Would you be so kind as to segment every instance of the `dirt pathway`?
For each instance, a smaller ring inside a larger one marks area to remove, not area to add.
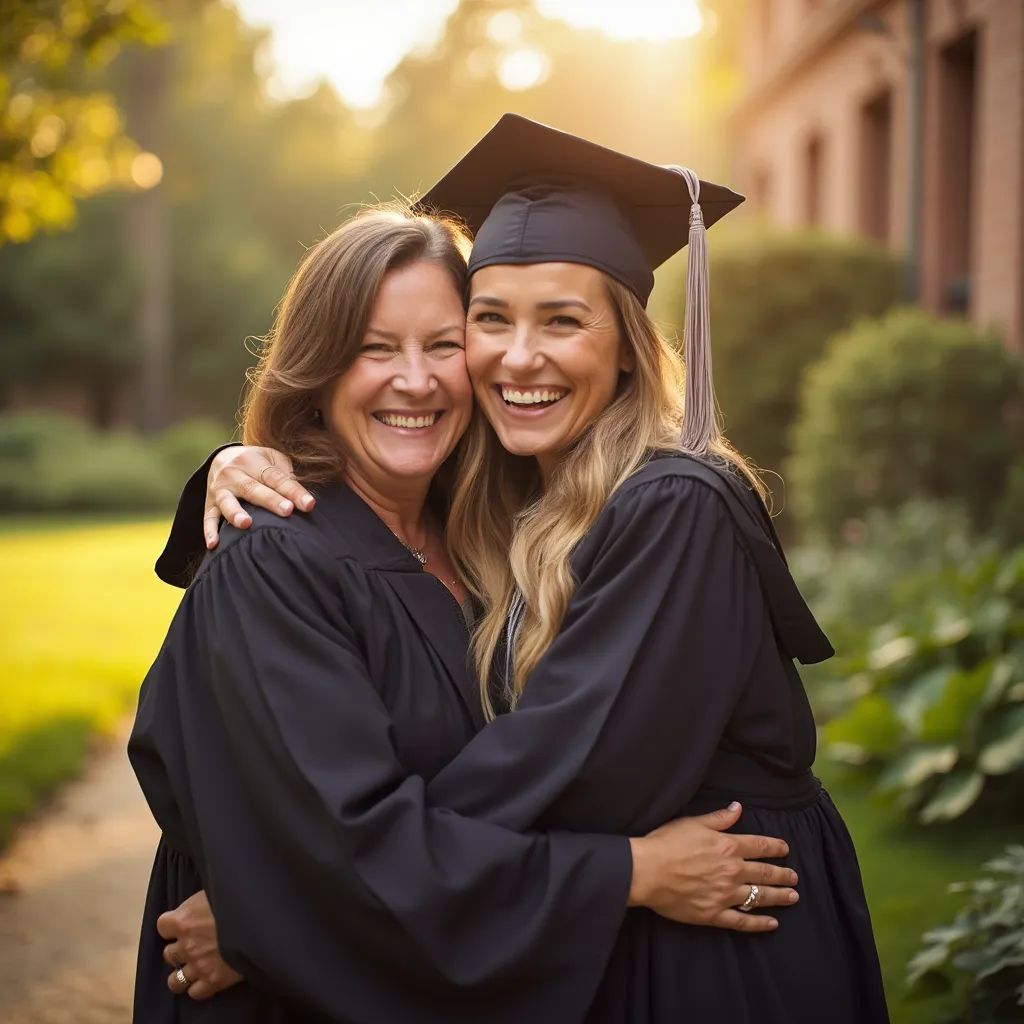
[[[158,833],[128,765],[123,735],[91,761],[83,777],[64,788],[48,812],[26,825],[5,855],[0,856],[0,1022],[13,1024],[127,1024],[130,1018],[135,956],[144,895]]]

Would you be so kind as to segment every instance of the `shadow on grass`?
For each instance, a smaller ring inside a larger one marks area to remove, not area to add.
[[[21,733],[0,756],[0,851],[10,842],[17,823],[29,815],[60,783],[78,773],[88,748],[96,724],[85,715],[71,714],[51,718]]]

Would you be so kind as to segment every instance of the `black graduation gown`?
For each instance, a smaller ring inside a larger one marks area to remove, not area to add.
[[[641,908],[629,911],[586,1021],[590,1024],[662,1024],[720,1022],[731,1024],[880,1024],[888,1020],[877,957],[854,848],[839,814],[811,771],[815,750],[814,718],[792,660],[820,661],[834,653],[796,588],[767,515],[756,497],[732,474],[679,455],[654,459],[615,493],[573,558],[578,585],[560,634],[535,671],[518,709],[488,726],[427,786],[430,802],[512,828],[550,827],[641,834],[681,814],[705,812],[740,798],[746,809],[735,830],[783,837],[792,847],[787,863],[799,873],[800,903],[778,911],[779,930],[759,936],[675,924]],[[200,544],[204,469],[188,484],[159,572],[169,581],[183,576],[187,553]]]
[[[779,930],[761,936],[676,924],[643,909],[630,910],[589,1015],[587,1024],[673,1024],[677,1022],[756,1024],[879,1024],[888,1020],[877,956],[854,847],[837,809],[810,770],[816,752],[814,719],[792,659],[820,661],[834,653],[795,588],[763,505],[734,476],[683,456],[652,460],[615,493],[574,556],[573,569],[579,583],[560,633],[533,673],[518,708],[483,730],[428,786],[429,800],[513,828],[551,827],[641,834],[678,815],[706,812],[739,798],[745,809],[736,831],[781,837],[791,845],[788,863],[799,874],[800,903],[778,911]]]
[[[425,805],[425,783],[468,742],[483,721],[466,660],[467,630],[458,605],[438,580],[426,573],[368,507],[342,484],[321,488],[315,513],[283,520],[257,510],[250,531],[227,529],[182,601],[162,649],[144,683],[128,753],[162,833],[146,902],[138,966],[135,1019],[140,1024],[180,1021],[252,1022],[326,1020],[375,1024],[545,1021],[558,1024],[584,1015],[624,916],[632,869],[626,838],[572,833],[526,834]],[[156,917],[205,887],[216,915],[223,955],[248,981],[202,1004],[168,992]]]

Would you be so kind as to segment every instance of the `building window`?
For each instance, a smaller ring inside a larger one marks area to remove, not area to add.
[[[890,237],[892,122],[892,94],[888,90],[868,101],[861,107],[859,197],[860,229],[863,234],[886,244]]]
[[[821,134],[815,133],[805,143],[803,159],[804,173],[803,177],[804,193],[804,221],[808,226],[821,225],[823,206],[824,140]]]
[[[947,312],[968,313],[970,306],[971,230],[977,147],[976,133],[977,67],[978,35],[972,30],[942,50],[939,63],[939,100],[940,140],[938,253],[942,308]]]

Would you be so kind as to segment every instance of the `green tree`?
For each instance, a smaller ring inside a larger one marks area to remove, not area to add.
[[[90,84],[95,71],[111,61],[125,43],[160,44],[166,36],[150,0],[4,0],[0,25],[0,242],[24,242],[41,230],[65,229],[74,223],[77,200],[110,188],[144,188],[158,180],[160,166],[125,135],[122,116],[111,94]]]

